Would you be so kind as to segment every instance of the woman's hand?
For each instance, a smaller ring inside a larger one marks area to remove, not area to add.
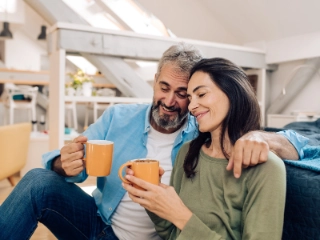
[[[123,187],[128,191],[129,195],[132,200],[148,210],[154,213],[160,217],[169,221],[173,223],[177,228],[182,229],[192,216],[192,212],[186,207],[180,198],[175,191],[173,187],[160,183],[158,186],[147,182],[130,175],[126,175],[126,179],[131,182],[146,190],[140,190],[135,188],[129,184],[123,183]]]

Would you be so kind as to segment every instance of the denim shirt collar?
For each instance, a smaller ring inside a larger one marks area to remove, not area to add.
[[[152,104],[150,104],[147,109],[146,112],[145,118],[144,129],[144,133],[147,133],[150,129],[150,116]]]

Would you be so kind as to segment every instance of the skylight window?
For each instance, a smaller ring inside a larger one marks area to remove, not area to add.
[[[148,12],[132,0],[63,0],[66,4],[88,22],[91,26],[108,29],[117,30],[131,30],[138,33],[161,36],[175,36],[164,25],[160,20]]]
[[[134,2],[131,0],[100,0],[118,16],[126,24],[135,32],[140,33],[154,35],[163,36],[167,36],[169,35],[166,29],[160,20],[153,16],[154,15],[149,14]]]
[[[17,0],[0,0],[0,12],[15,13],[17,10]]]
[[[97,72],[97,68],[93,65],[87,60],[84,57],[80,56],[72,56],[68,55],[70,56],[65,57],[70,61],[77,67],[86,73],[90,75],[95,75]]]
[[[66,4],[83,18],[92,26],[95,27],[108,29],[117,30],[123,29],[119,23],[107,13],[102,10],[93,0],[63,0]]]

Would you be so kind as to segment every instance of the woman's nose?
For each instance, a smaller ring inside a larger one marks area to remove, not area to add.
[[[192,99],[190,99],[189,102],[188,109],[190,112],[196,108],[197,108],[198,105],[196,101]]]

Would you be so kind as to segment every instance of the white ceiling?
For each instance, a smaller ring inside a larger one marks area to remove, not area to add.
[[[234,0],[199,0],[209,7],[217,20],[221,22],[226,28],[235,34],[240,41],[244,43],[248,42],[264,40],[268,41],[278,39],[320,31],[320,0]]]
[[[162,20],[178,37],[190,37],[192,31],[194,33],[191,38],[196,38],[204,40],[211,40],[229,43],[242,44],[259,41],[268,41],[316,32],[320,32],[320,0],[217,0],[137,0],[144,6]],[[202,31],[215,31],[215,36],[204,36]],[[209,17],[205,15],[213,14]]]

